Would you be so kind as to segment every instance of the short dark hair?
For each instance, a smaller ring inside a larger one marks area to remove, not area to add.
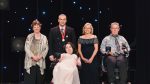
[[[77,54],[77,51],[75,46],[72,42],[68,42],[64,45],[64,49],[66,53],[66,45],[69,44],[70,44],[73,50],[73,53],[71,54]]]
[[[66,14],[62,14],[64,13],[58,15],[58,20],[60,16],[65,16],[66,18],[67,20],[67,18]]]

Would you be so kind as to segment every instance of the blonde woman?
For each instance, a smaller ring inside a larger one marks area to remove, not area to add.
[[[98,46],[98,41],[97,36],[93,34],[93,27],[91,23],[86,23],[83,28],[83,35],[79,37],[78,42],[78,50],[79,54],[81,57],[82,67],[80,73],[80,79],[81,84],[99,84],[98,75],[98,64],[99,66],[98,62],[99,63],[97,58]]]
[[[25,71],[24,84],[43,84],[42,82],[45,66],[45,58],[47,54],[48,50],[48,44],[46,36],[40,33],[41,28],[41,24],[37,19],[33,21],[31,25],[33,29],[33,33],[29,34],[26,39],[25,46],[25,54],[26,52],[25,59],[25,67],[24,65]]]

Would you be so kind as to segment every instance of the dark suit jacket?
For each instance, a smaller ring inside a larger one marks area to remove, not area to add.
[[[72,42],[75,46],[76,44],[76,38],[74,29],[70,27],[66,26],[66,27],[65,31],[66,29],[65,40],[63,43],[61,33],[59,27],[60,26],[55,26],[57,27],[51,28],[49,35],[49,40],[48,38],[49,44],[49,56],[52,55],[56,54],[57,53],[63,53],[64,51],[64,45],[68,42]]]

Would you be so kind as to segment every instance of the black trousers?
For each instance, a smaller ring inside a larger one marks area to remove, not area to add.
[[[117,57],[112,56],[108,56],[106,59],[107,67],[108,77],[108,81],[110,84],[113,83],[111,84],[116,84],[115,74],[113,73],[116,71],[114,71],[116,67],[116,62],[117,64],[117,66],[119,70],[119,74],[120,80],[119,78],[118,84],[126,84],[127,78],[127,71],[128,67],[126,58],[123,56],[121,55]]]
[[[25,70],[24,83],[25,84],[43,84],[43,75],[41,75],[41,73],[40,69],[38,65],[34,66],[33,65],[30,69],[30,74],[28,74]]]

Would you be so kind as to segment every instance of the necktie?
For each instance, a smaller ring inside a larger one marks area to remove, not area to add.
[[[62,42],[66,41],[65,40],[65,32],[63,28],[62,27],[60,31],[61,31],[62,38]]]
[[[115,43],[117,52],[120,52],[120,47],[117,37],[115,37]]]
[[[64,30],[65,29],[61,28],[61,34],[64,35]]]

